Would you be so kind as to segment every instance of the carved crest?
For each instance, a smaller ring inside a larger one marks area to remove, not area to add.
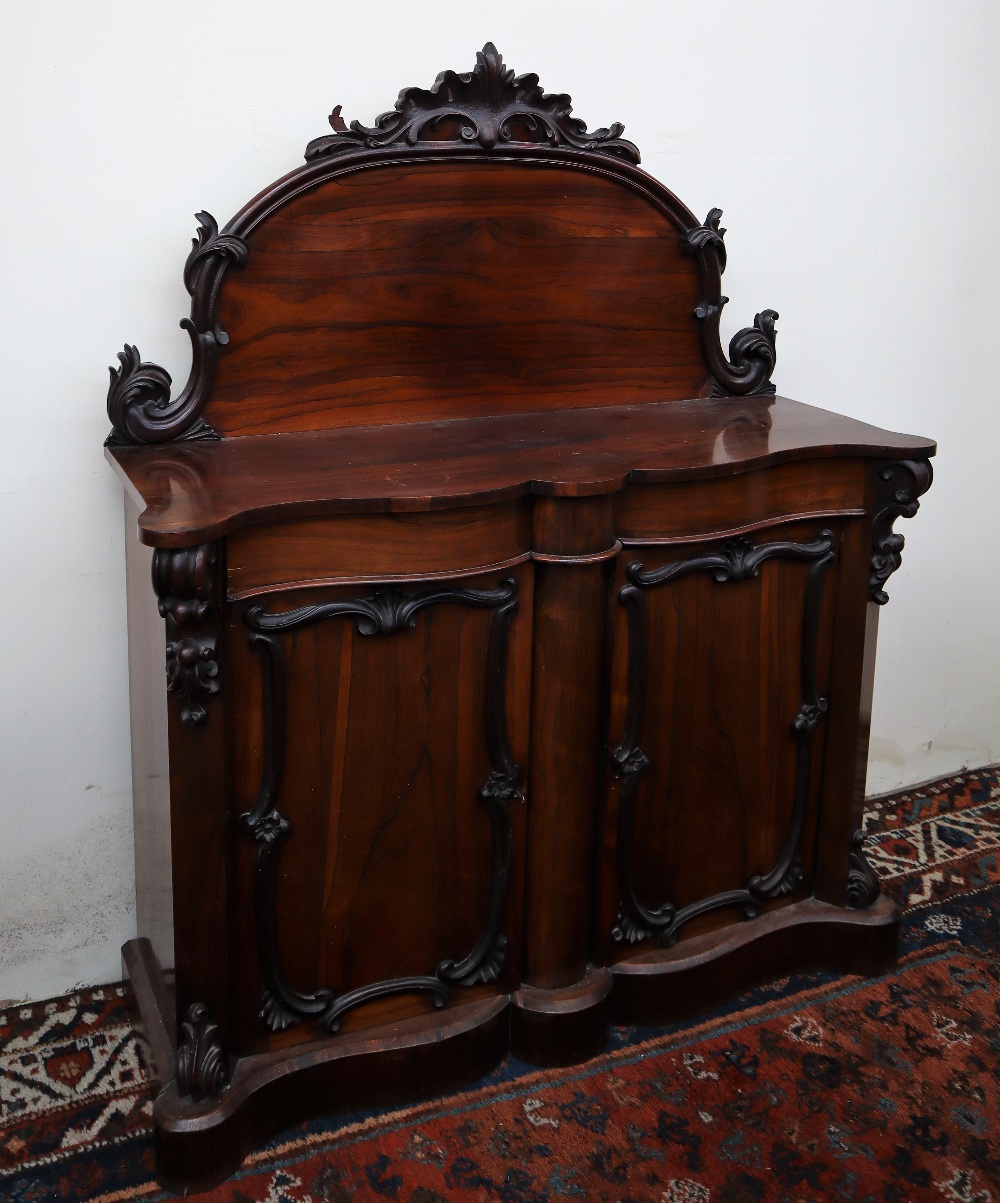
[[[339,105],[331,114],[330,123],[334,133],[310,142],[305,151],[307,161],[351,149],[439,143],[489,150],[508,144],[535,144],[553,147],[565,146],[609,154],[636,165],[640,159],[637,147],[621,137],[623,126],[619,123],[590,132],[583,121],[572,115],[572,99],[566,94],[544,94],[534,73],[517,76],[507,68],[493,43],[489,41],[477,55],[476,67],[463,75],[450,70],[441,73],[430,90],[414,87],[402,90],[393,109],[380,115],[369,129],[356,120],[348,127],[341,118]]]

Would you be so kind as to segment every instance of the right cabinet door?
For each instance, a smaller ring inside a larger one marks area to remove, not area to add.
[[[623,548],[610,601],[612,642],[609,781],[596,938],[598,956],[607,961],[746,919],[811,892],[827,719],[834,614],[842,519],[778,524],[730,539]]]

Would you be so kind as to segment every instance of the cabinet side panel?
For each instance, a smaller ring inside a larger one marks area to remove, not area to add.
[[[138,935],[149,939],[163,969],[168,970],[174,967],[174,952],[166,686],[164,671],[165,632],[150,579],[152,551],[138,540],[138,508],[127,494],[124,502],[128,639],[137,920]]]

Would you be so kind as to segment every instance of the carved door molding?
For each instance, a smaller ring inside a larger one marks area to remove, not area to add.
[[[781,540],[754,544],[744,537],[733,538],[711,551],[675,561],[647,572],[640,561],[632,561],[625,572],[630,583],[619,590],[618,601],[628,608],[628,701],[623,738],[611,754],[613,769],[622,782],[617,819],[616,859],[620,908],[611,935],[616,942],[634,943],[654,936],[670,945],[683,924],[715,908],[739,904],[747,918],[755,917],[762,902],[790,892],[801,878],[801,844],[807,809],[814,731],[827,710],[827,700],[818,694],[816,665],[820,614],[826,570],[835,559],[833,531],[825,530],[808,542]],[[636,802],[641,779],[654,765],[640,744],[648,680],[648,590],[697,572],[711,572],[719,584],[754,579],[765,561],[779,558],[809,562],[803,614],[801,657],[802,702],[790,725],[796,741],[795,782],[791,821],[776,862],[768,872],[754,874],[739,888],[712,895],[681,908],[669,901],[652,908],[639,897],[634,876]]]
[[[259,604],[246,605],[242,613],[252,648],[260,654],[263,686],[263,761],[260,785],[252,808],[242,816],[242,826],[259,844],[254,875],[254,914],[260,973],[263,980],[259,1017],[276,1032],[305,1019],[317,1019],[325,1031],[334,1033],[344,1012],[375,999],[396,994],[426,991],[438,1007],[445,1005],[453,987],[495,980],[503,966],[508,940],[502,928],[511,868],[512,834],[509,805],[519,794],[520,767],[514,762],[508,742],[505,700],[509,627],[518,607],[516,579],[507,577],[494,589],[483,590],[448,586],[408,592],[394,585],[375,588],[369,597],[313,604],[285,611],[269,611]],[[287,687],[285,653],[279,636],[312,623],[338,618],[354,619],[359,636],[393,636],[415,627],[419,611],[442,603],[492,609],[486,652],[484,726],[491,771],[478,794],[490,817],[492,841],[491,881],[486,920],[474,947],[460,960],[443,959],[431,974],[385,979],[341,994],[326,986],[305,995],[284,979],[280,966],[276,912],[276,889],[281,846],[292,836],[292,826],[279,810],[284,764]]]

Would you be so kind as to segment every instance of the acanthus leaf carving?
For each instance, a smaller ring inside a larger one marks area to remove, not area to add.
[[[623,126],[619,123],[590,132],[583,121],[572,115],[572,99],[566,94],[544,94],[534,73],[517,76],[507,68],[493,43],[489,41],[477,55],[476,67],[469,73],[441,72],[430,90],[414,87],[402,90],[393,109],[380,115],[372,128],[353,120],[348,128],[341,116],[341,105],[330,114],[331,134],[314,140],[306,147],[305,158],[311,160],[352,150],[424,145],[462,146],[489,151],[505,145],[538,145],[601,152],[637,165],[640,158],[637,147],[622,138]]]
[[[211,256],[219,256],[229,259],[235,266],[242,266],[246,263],[249,253],[249,246],[243,238],[230,234],[220,234],[217,221],[208,211],[201,211],[194,215],[199,225],[183,270],[183,279],[189,295],[195,296],[200,269],[207,258]]]
[[[720,226],[722,210],[718,208],[711,208],[703,224],[691,228],[684,237],[688,247],[694,250],[700,250],[708,245],[715,249],[719,264],[720,274],[726,269],[727,255],[724,239],[726,230]]]
[[[728,360],[722,352],[720,330],[722,310],[730,299],[721,293],[721,280],[727,261],[720,209],[712,208],[703,223],[688,230],[681,240],[683,248],[698,259],[701,297],[692,314],[698,321],[703,354],[711,376],[711,392],[713,396],[739,396],[773,394],[776,388],[770,381],[776,365],[776,322],[779,316],[774,310],[766,309],[756,314],[753,325],[739,330],[730,341]]]
[[[880,464],[877,473],[877,485],[873,531],[873,551],[871,563],[870,598],[877,605],[885,605],[889,599],[884,587],[887,580],[900,566],[905,541],[903,536],[893,531],[893,525],[897,518],[912,518],[919,509],[919,498],[930,488],[933,478],[933,469],[929,460],[913,461],[891,461]]]
[[[152,562],[152,583],[157,596],[159,612],[166,622],[167,634],[165,666],[168,692],[178,697],[181,721],[189,726],[198,726],[206,718],[205,701],[219,692],[217,653],[218,638],[214,572],[218,551],[213,543],[182,549],[155,549]]]
[[[181,1025],[182,1037],[177,1049],[175,1063],[175,1078],[178,1091],[182,1097],[189,1097],[196,1102],[216,1097],[227,1084],[228,1070],[226,1058],[218,1038],[218,1027],[210,1020],[208,1009],[204,1003],[194,1002],[188,1009],[186,1019]]]
[[[106,442],[110,447],[196,439],[218,439],[218,434],[200,417],[214,378],[219,348],[229,342],[226,333],[218,326],[218,294],[228,265],[244,266],[250,249],[240,236],[219,233],[217,221],[204,210],[196,215],[199,225],[183,270],[184,285],[192,297],[191,316],[181,320],[180,326],[188,332],[192,346],[192,368],[182,393],[171,401],[172,379],[160,365],[142,361],[136,346],[127,344],[118,355],[119,369],[112,368],[106,408],[113,428]]]
[[[852,836],[846,891],[846,906],[855,909],[866,909],[876,901],[880,893],[880,884],[877,874],[864,853],[865,832],[860,828]]]

